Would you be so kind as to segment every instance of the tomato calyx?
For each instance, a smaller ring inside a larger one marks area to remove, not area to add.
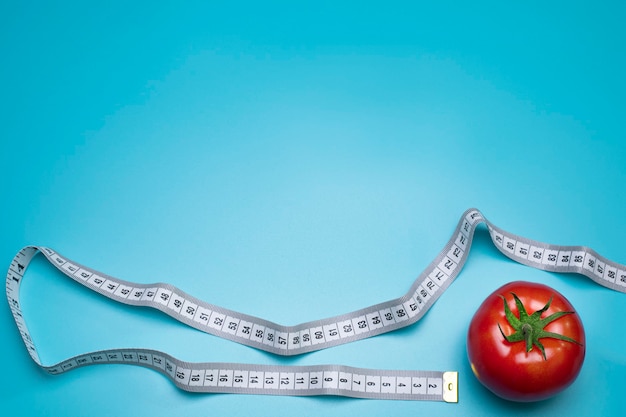
[[[504,296],[500,295],[504,303],[505,316],[509,324],[516,332],[508,336],[506,336],[499,323],[498,327],[505,340],[510,343],[520,342],[524,341],[526,345],[526,352],[530,352],[535,345],[540,351],[545,361],[547,359],[545,350],[543,345],[539,339],[544,338],[552,338],[569,342],[581,345],[578,341],[564,335],[543,330],[548,324],[566,315],[575,313],[572,311],[562,311],[556,312],[547,317],[542,319],[541,315],[548,310],[552,302],[552,296],[544,307],[529,315],[520,299],[515,293],[511,293],[513,297],[519,313],[519,318],[515,316],[509,307],[507,302]]]

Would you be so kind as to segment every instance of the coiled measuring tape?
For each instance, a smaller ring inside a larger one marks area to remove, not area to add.
[[[296,355],[366,338],[408,326],[420,320],[460,272],[467,259],[476,227],[482,223],[487,225],[492,241],[503,254],[520,263],[546,271],[583,274],[602,286],[626,293],[626,265],[615,263],[584,246],[565,246],[546,244],[509,233],[493,225],[477,209],[469,209],[462,216],[452,236],[438,255],[418,277],[404,296],[342,315],[291,326],[286,326],[204,302],[171,285],[164,283],[144,284],[125,281],[102,273],[71,260],[47,247],[29,246],[20,250],[11,263],[6,280],[6,294],[14,318],[24,343],[32,359],[47,373],[57,375],[83,366],[95,364],[129,364],[143,366],[164,374],[179,388],[190,392],[286,395],[334,395],[363,398],[458,402],[458,376],[456,372],[363,369],[337,365],[301,366],[284,366],[223,363],[191,363],[180,360],[160,351],[134,348],[105,350],[78,355],[53,365],[42,365],[22,312],[19,299],[20,284],[31,259],[38,253],[42,253],[48,261],[69,278],[106,297],[125,304],[155,308],[183,323],[207,333],[279,355]]]

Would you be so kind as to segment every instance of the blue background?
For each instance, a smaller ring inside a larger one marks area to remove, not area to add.
[[[0,192],[3,198],[0,220],[0,259],[7,268],[14,254],[25,244],[47,245],[80,262],[120,278],[144,282],[167,281],[209,302],[287,325],[339,314],[399,296],[444,246],[464,209],[476,207],[506,231],[549,243],[588,245],[612,260],[624,263],[626,78],[624,2],[436,2],[341,3],[331,2],[106,2],[3,2],[0,6]],[[163,376],[142,368],[128,366],[88,367],[57,377],[46,376],[29,360],[6,304],[0,315],[3,360],[0,395],[4,415],[72,416],[273,415],[519,415],[608,415],[626,411],[621,387],[626,368],[624,321],[626,296],[603,288],[580,276],[547,273],[516,264],[500,255],[481,229],[463,273],[419,324],[401,331],[291,359],[281,358],[189,329],[158,313],[114,304],[65,279],[38,258],[24,280],[22,300],[28,323],[46,364],[90,350],[130,346],[162,349],[184,360],[287,364],[337,363],[372,368],[459,370],[460,404],[343,399],[189,394],[178,390]],[[492,396],[473,378],[465,356],[465,333],[471,316],[486,295],[504,283],[519,279],[543,282],[566,294],[587,325],[587,358],[576,384],[554,399],[534,404],[512,404]]]

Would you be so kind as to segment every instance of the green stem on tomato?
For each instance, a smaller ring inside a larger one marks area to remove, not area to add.
[[[544,307],[529,315],[520,299],[515,293],[510,293],[512,294],[519,313],[519,317],[515,316],[509,307],[507,302],[504,296],[499,296],[503,299],[505,316],[509,324],[515,331],[514,333],[509,336],[505,335],[500,325],[498,327],[502,335],[506,341],[512,343],[525,341],[526,348],[526,352],[530,352],[535,345],[541,352],[544,360],[547,360],[544,346],[539,339],[544,338],[552,338],[569,342],[581,345],[579,342],[567,336],[552,332],[545,331],[544,328],[550,323],[565,315],[574,314],[574,311],[562,311],[554,313],[547,317],[542,319],[541,314],[548,310],[552,302],[552,296]]]

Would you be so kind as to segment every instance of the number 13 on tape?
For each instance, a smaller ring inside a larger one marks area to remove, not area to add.
[[[164,374],[179,388],[192,392],[284,395],[335,395],[362,398],[458,402],[458,372],[363,369],[340,365],[293,366],[258,365],[212,362],[198,363],[184,362],[166,353],[148,349],[112,349],[82,354],[53,365],[44,365],[41,361],[23,315],[19,299],[20,285],[30,262],[37,253],[43,254],[47,260],[67,277],[104,296],[120,303],[157,309],[181,322],[204,332],[282,356],[292,356],[362,339],[405,327],[419,321],[458,275],[467,259],[476,227],[482,223],[486,224],[493,242],[503,254],[523,264],[553,272],[574,272],[583,274],[599,284],[617,291],[626,292],[626,266],[612,262],[588,248],[580,246],[557,246],[534,241],[503,231],[486,220],[478,210],[470,209],[463,214],[452,236],[440,253],[418,277],[403,296],[349,313],[292,326],[286,326],[231,310],[200,300],[169,284],[163,283],[143,284],[112,277],[71,260],[48,247],[30,246],[21,249],[11,263],[6,279],[6,294],[15,321],[28,352],[37,365],[50,374],[57,375],[79,367],[95,364],[130,364],[146,367]]]

